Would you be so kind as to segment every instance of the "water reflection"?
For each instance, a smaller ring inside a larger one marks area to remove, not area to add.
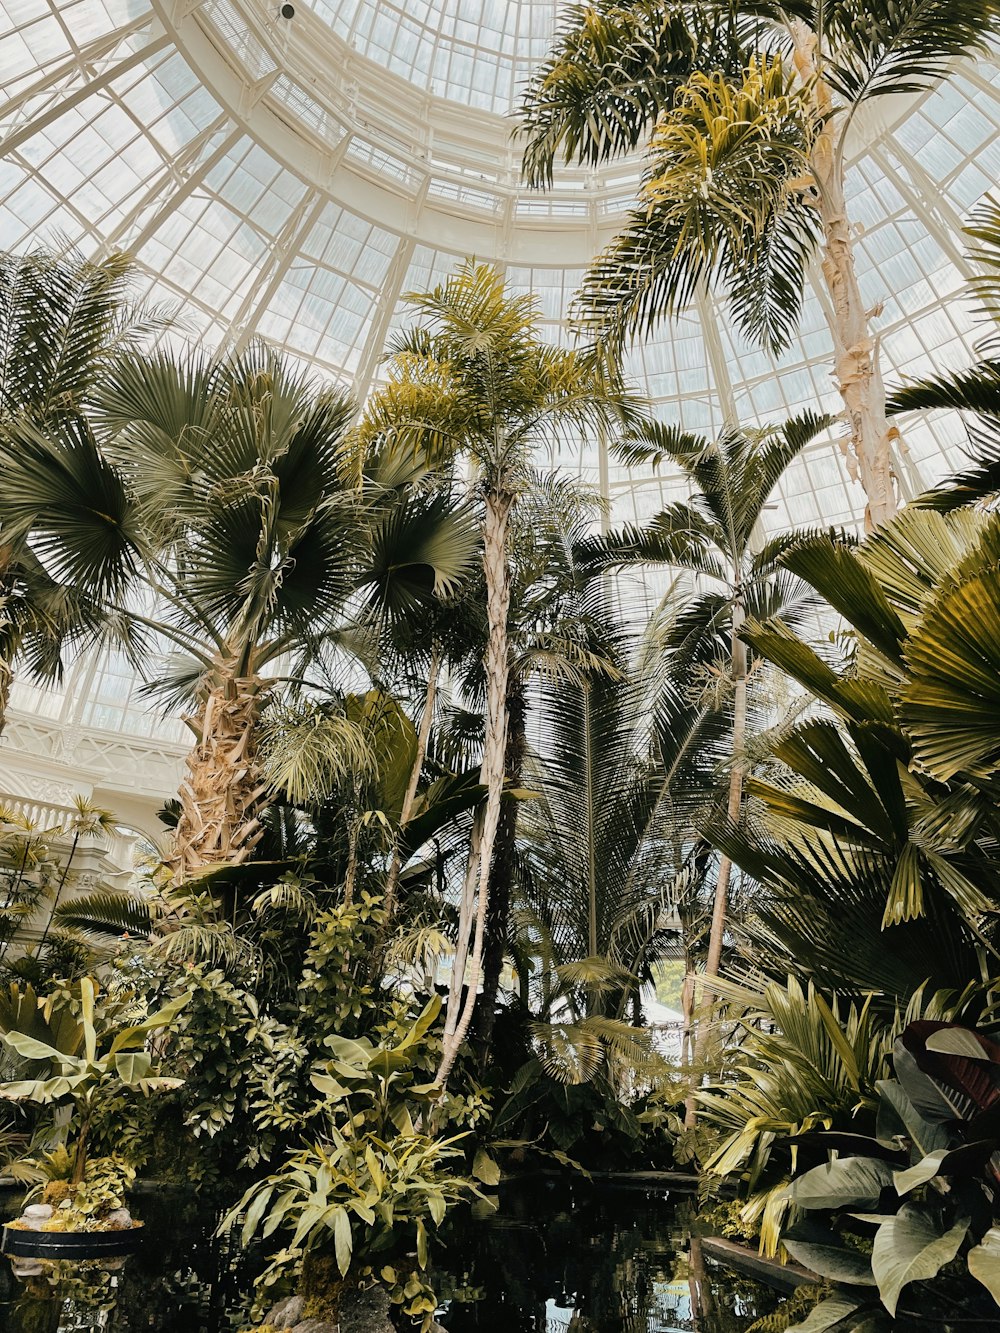
[[[689,1200],[557,1180],[511,1184],[502,1190],[497,1214],[460,1215],[445,1232],[435,1252],[433,1281],[443,1303],[438,1317],[450,1333],[671,1333],[678,1329],[702,1333],[741,1333],[760,1315],[775,1309],[780,1298],[756,1284],[724,1273],[701,1259],[698,1245],[690,1243],[693,1209]],[[263,1259],[213,1235],[219,1211],[181,1192],[144,1196],[137,1210],[145,1221],[145,1241],[139,1253],[123,1262],[31,1264],[16,1278],[8,1259],[0,1260],[0,1328],[11,1333],[226,1333],[239,1324]]]
[[[481,1219],[476,1227],[455,1228],[438,1263],[437,1288],[445,1303],[439,1319],[451,1333],[667,1333],[677,1330],[696,1330],[700,1333],[741,1333],[758,1317],[777,1308],[780,1297],[757,1284],[723,1272],[701,1258],[699,1245],[690,1241],[694,1210],[690,1198],[669,1199],[655,1192],[600,1188],[583,1182],[551,1181],[504,1190],[497,1216]]]
[[[13,1307],[13,1325],[21,1333],[89,1333],[107,1329],[111,1315],[117,1303],[119,1276],[125,1260],[113,1260],[102,1263],[88,1263],[77,1261],[37,1261],[10,1260],[12,1271],[22,1287]]]

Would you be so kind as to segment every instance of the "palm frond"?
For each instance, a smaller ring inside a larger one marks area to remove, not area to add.
[[[851,0],[836,0],[819,8],[822,31],[828,52],[823,69],[825,80],[849,105],[856,106],[873,97],[919,92],[945,77],[953,60],[989,50],[990,37],[1000,29],[1000,5],[967,0],[887,0],[862,14]]]
[[[955,372],[940,374],[895,390],[888,398],[887,410],[891,414],[924,409],[953,409],[972,412],[991,419],[1000,419],[1000,360],[981,360],[970,368]]]
[[[724,582],[728,576],[716,553],[726,539],[718,525],[705,515],[697,502],[676,502],[656,515],[646,527],[627,526],[619,532],[590,538],[580,545],[580,558],[585,567],[604,570],[636,565],[661,563],[690,570]]]
[[[628,467],[647,466],[655,470],[668,460],[685,465],[687,461],[705,452],[712,443],[707,437],[685,431],[678,425],[656,421],[647,421],[642,424],[637,432],[628,434],[611,445],[615,456]]]
[[[599,0],[593,4],[573,4],[565,10],[555,37],[551,56],[534,74],[522,100],[520,133],[526,138],[523,173],[531,186],[551,183],[555,158],[594,164],[639,147],[661,111],[670,107],[678,87],[696,70],[721,66],[738,69],[744,59],[728,7],[708,4],[676,8],[645,0],[625,6],[613,0]]]
[[[34,551],[52,575],[74,587],[85,588],[94,599],[120,598],[134,578],[146,546],[132,511],[125,479],[106,459],[82,417],[66,415],[43,431],[24,418],[10,427],[0,444],[0,520],[10,541],[25,541],[30,533]]]
[[[59,924],[87,935],[102,937],[126,937],[147,941],[153,928],[154,916],[147,900],[133,893],[103,890],[87,894],[78,894],[56,907],[52,916]]]
[[[164,325],[164,313],[143,307],[132,298],[133,264],[128,256],[115,252],[99,262],[88,261],[73,252],[63,257],[40,249],[26,254],[7,253],[0,257],[0,420],[29,419],[38,424],[55,416],[79,413],[118,355]]]
[[[997,688],[1000,652],[1000,521],[995,515],[985,526],[974,549],[935,593],[904,650],[910,677],[903,692],[902,717],[913,742],[915,759],[920,768],[944,782],[964,773],[975,779],[989,779],[995,774],[1000,753],[1000,693]]]
[[[356,778],[363,782],[374,774],[377,762],[371,739],[361,721],[335,711],[308,703],[288,702],[270,714],[261,729],[262,774],[265,781],[294,804],[317,805],[342,783]]]
[[[677,313],[692,299],[700,283],[721,278],[733,299],[733,315],[742,331],[776,353],[787,344],[801,307],[804,271],[819,238],[819,221],[798,192],[806,176],[814,125],[804,92],[795,88],[778,57],[754,56],[737,80],[718,72],[694,74],[679,92],[670,115],[661,118],[654,133],[640,207],[631,213],[625,228],[589,269],[574,311],[579,327],[620,347],[628,338],[649,332],[659,319]]]

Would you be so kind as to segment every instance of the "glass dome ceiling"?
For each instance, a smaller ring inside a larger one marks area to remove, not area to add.
[[[0,0],[0,245],[74,245],[90,255],[121,247],[135,254],[149,298],[184,305],[186,334],[220,346],[261,334],[364,395],[375,378],[386,333],[405,318],[401,294],[433,284],[469,253],[504,265],[511,284],[537,293],[550,337],[563,338],[565,310],[586,264],[633,201],[638,166],[619,162],[597,171],[563,169],[552,192],[524,191],[509,113],[530,66],[549,47],[559,0],[311,0],[296,0],[293,20],[280,18],[277,0]],[[960,293],[967,276],[959,231],[964,212],[1000,179],[1000,67],[980,59],[928,94],[888,104],[858,127],[851,149],[850,201],[862,289],[876,309],[887,381],[965,364],[975,331]],[[707,431],[730,419],[762,423],[808,407],[840,408],[830,380],[830,348],[819,285],[813,280],[796,342],[779,363],[741,343],[716,300],[707,296],[633,352],[631,369],[662,418]],[[774,526],[855,523],[864,505],[832,437],[815,443],[789,471],[770,511]],[[680,490],[676,479],[618,467],[593,441],[552,461],[610,495],[615,520],[644,519]],[[72,705],[80,722],[141,732],[151,724],[128,674],[111,662],[60,697],[33,698],[30,706],[52,712]],[[904,495],[921,489],[959,463],[961,432],[948,417],[907,421],[900,470]]]
[[[508,112],[533,65],[545,56],[556,22],[559,0],[326,0],[315,0],[311,7],[350,47],[427,92],[500,113]]]

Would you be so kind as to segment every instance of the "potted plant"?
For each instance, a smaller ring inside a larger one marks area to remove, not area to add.
[[[133,1252],[139,1242],[141,1223],[134,1222],[125,1205],[125,1192],[135,1173],[122,1158],[89,1158],[88,1141],[94,1119],[103,1101],[124,1091],[143,1096],[178,1087],[182,1080],[160,1076],[147,1044],[151,1034],[170,1026],[189,996],[180,997],[137,1024],[98,1027],[95,1015],[98,987],[91,977],[81,979],[72,1010],[49,1001],[36,1002],[36,1011],[23,1004],[1,1007],[19,1022],[0,1034],[0,1039],[24,1060],[43,1065],[41,1076],[0,1084],[0,1098],[70,1110],[62,1152],[49,1153],[42,1161],[23,1163],[17,1174],[45,1182],[40,1202],[28,1201],[21,1217],[3,1227],[2,1253],[36,1259],[92,1259],[125,1255]],[[48,1040],[36,1036],[40,1020]]]

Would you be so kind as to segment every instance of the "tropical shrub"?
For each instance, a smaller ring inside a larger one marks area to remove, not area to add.
[[[776,1143],[817,1128],[855,1131],[874,1127],[877,1082],[885,1073],[894,1035],[872,1016],[870,1004],[842,1004],[834,996],[830,1002],[810,983],[804,988],[793,976],[782,986],[770,982],[759,993],[723,982],[733,1045],[724,1053],[722,1074],[697,1096],[705,1120],[727,1136],[705,1163],[706,1170],[721,1177],[739,1176],[747,1198],[741,1213],[742,1224],[760,1236],[761,1248],[770,1255],[776,1252],[782,1219],[787,1210],[788,1161],[786,1154],[774,1152]]]
[[[453,1172],[449,1165],[462,1156],[456,1139],[435,1139],[419,1133],[394,1133],[384,1140],[370,1134],[349,1138],[330,1124],[323,1143],[292,1155],[281,1169],[250,1187],[223,1222],[223,1228],[233,1227],[245,1211],[242,1229],[244,1245],[260,1229],[266,1238],[281,1228],[292,1232],[289,1248],[303,1260],[310,1252],[331,1249],[341,1281],[326,1291],[332,1317],[336,1317],[341,1289],[373,1274],[394,1293],[399,1284],[399,1267],[383,1261],[414,1246],[420,1271],[428,1266],[428,1226],[439,1226],[450,1206],[476,1190],[472,1182]],[[437,1304],[432,1291],[419,1279],[411,1296],[404,1295],[409,1278],[404,1281],[403,1311],[428,1325]]]
[[[65,1130],[73,1144],[73,1170],[70,1183],[76,1188],[84,1180],[92,1124],[107,1099],[127,1090],[130,1095],[144,1097],[180,1086],[179,1080],[161,1075],[155,1056],[147,1048],[153,1034],[168,1029],[189,999],[186,993],[137,1022],[114,1022],[114,1012],[100,1014],[97,1007],[98,984],[86,976],[70,990],[58,991],[39,1004],[51,1041],[42,1040],[32,1032],[34,1015],[19,1003],[18,1016],[28,1020],[20,1027],[7,1027],[0,1035],[3,1042],[38,1071],[34,1076],[0,1083],[0,1097],[15,1102],[25,1101],[54,1108],[69,1107],[73,1113]]]
[[[894,1079],[879,1081],[875,1135],[860,1137],[819,1131],[794,1138],[800,1153],[830,1154],[829,1159],[796,1176],[788,1189],[788,1200],[801,1220],[781,1234],[787,1253],[834,1284],[834,1292],[801,1327],[818,1329],[868,1327],[881,1310],[902,1321],[911,1310],[922,1319],[944,1319],[960,1305],[963,1317],[995,1322],[1000,1301],[1000,1229],[995,1222],[995,1200],[1000,1160],[1000,1046],[982,1031],[949,1023],[922,1021],[909,1024],[893,1044]],[[908,1291],[912,1283],[922,1284],[918,1293]]]
[[[326,1294],[334,1318],[342,1288],[373,1277],[385,1284],[406,1313],[429,1322],[437,1303],[423,1278],[406,1268],[405,1253],[414,1246],[420,1273],[428,1264],[427,1227],[440,1225],[449,1206],[479,1191],[454,1165],[465,1155],[459,1145],[468,1133],[444,1137],[434,1133],[434,1125],[454,1118],[474,1123],[480,1113],[468,1099],[459,1103],[430,1080],[440,1048],[440,1035],[431,1033],[442,1009],[436,995],[414,1021],[404,1024],[402,1006],[367,1037],[352,1038],[329,1031],[321,1043],[333,1056],[312,1069],[310,1084],[320,1095],[310,1125],[313,1145],[292,1152],[278,1170],[252,1185],[222,1223],[230,1228],[243,1216],[242,1233],[245,1244],[258,1228],[266,1238],[281,1229],[293,1233],[281,1264],[331,1253],[339,1276]],[[477,1176],[495,1185],[500,1172],[481,1149],[472,1168]],[[390,1258],[390,1250],[398,1253],[397,1262],[379,1264],[378,1256]],[[435,1116],[434,1106],[445,1103]]]

